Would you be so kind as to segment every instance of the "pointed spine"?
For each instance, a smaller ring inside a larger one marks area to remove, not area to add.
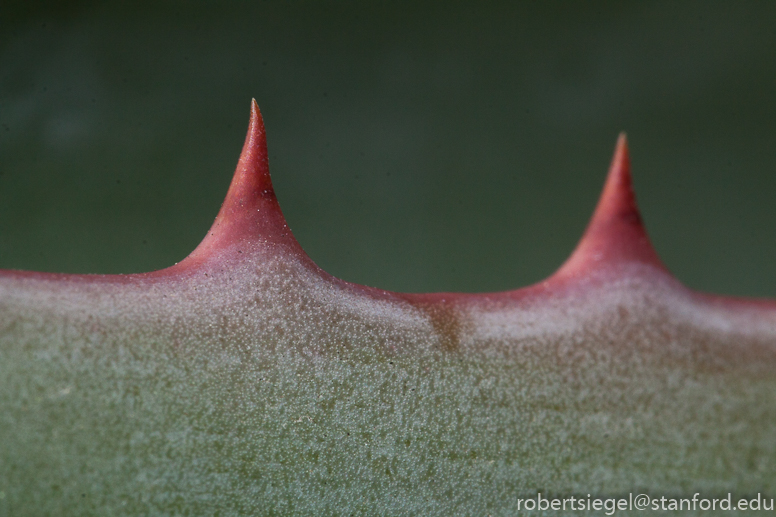
[[[290,231],[281,210],[272,185],[269,170],[266,137],[263,119],[255,99],[251,102],[251,111],[248,131],[235,173],[221,208],[206,236],[200,244],[180,265],[191,266],[235,247],[235,253],[246,254],[258,248],[266,249],[275,248],[280,252],[302,256],[309,260]]]
[[[626,134],[620,133],[602,194],[589,224],[583,236],[573,253],[555,275],[563,277],[583,275],[591,270],[601,269],[623,263],[640,263],[650,265],[668,272],[652,246],[642,221],[633,190],[630,169],[630,162]]]

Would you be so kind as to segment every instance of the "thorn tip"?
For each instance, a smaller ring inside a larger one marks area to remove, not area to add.
[[[667,271],[652,246],[643,224],[633,189],[630,171],[630,160],[626,134],[622,131],[618,137],[616,147],[602,193],[591,220],[582,238],[571,256],[557,273],[574,274],[616,263],[639,262],[651,265]]]
[[[244,144],[232,181],[220,210],[211,228],[202,242],[186,260],[200,261],[211,255],[216,251],[225,249],[234,244],[241,243],[241,247],[251,244],[270,243],[278,244],[294,253],[303,253],[289,230],[275,195],[269,172],[266,137],[262,115],[256,100],[252,98],[249,125]]]

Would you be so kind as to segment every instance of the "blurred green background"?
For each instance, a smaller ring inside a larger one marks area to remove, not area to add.
[[[245,135],[250,98],[257,98],[267,126],[273,182],[289,224],[304,248],[323,269],[347,280],[399,291],[481,291],[510,289],[533,283],[552,273],[574,248],[596,203],[619,130],[628,131],[637,193],[654,246],[672,271],[692,288],[732,294],[776,297],[776,176],[776,3],[698,1],[581,3],[260,2],[220,4],[216,2],[133,3],[131,8],[86,1],[66,4],[5,1],[0,11],[0,267],[66,272],[127,273],[162,268],[182,259],[204,237],[226,192]]]

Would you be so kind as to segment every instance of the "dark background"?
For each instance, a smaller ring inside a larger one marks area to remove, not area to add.
[[[672,271],[690,287],[730,294],[776,297],[776,2],[442,3],[315,2],[228,4],[214,2],[134,3],[125,9],[86,2],[61,5],[5,1],[0,13],[0,267],[66,272],[127,273],[162,268],[182,259],[201,240],[219,209],[243,143],[251,97],[256,97],[265,116],[274,186],[290,225],[303,247],[321,267],[346,280],[401,291],[481,291],[517,288],[543,279],[563,262],[581,235],[600,192],[618,131],[628,131],[637,193],[654,246]]]

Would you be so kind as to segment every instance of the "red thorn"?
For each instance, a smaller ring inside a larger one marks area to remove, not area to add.
[[[305,255],[303,251],[291,233],[279,206],[270,178],[265,130],[263,120],[257,102],[253,99],[251,105],[250,123],[241,155],[236,170],[222,206],[211,228],[201,243],[184,261],[187,265],[204,260],[215,252],[238,244],[241,248],[240,253],[247,253],[258,244],[264,247],[280,245],[288,252]]]
[[[634,262],[648,264],[667,271],[651,244],[640,215],[633,190],[630,172],[630,162],[626,137],[625,133],[620,133],[604,188],[592,218],[582,238],[571,256],[558,271],[559,275],[573,275],[610,264]]]

